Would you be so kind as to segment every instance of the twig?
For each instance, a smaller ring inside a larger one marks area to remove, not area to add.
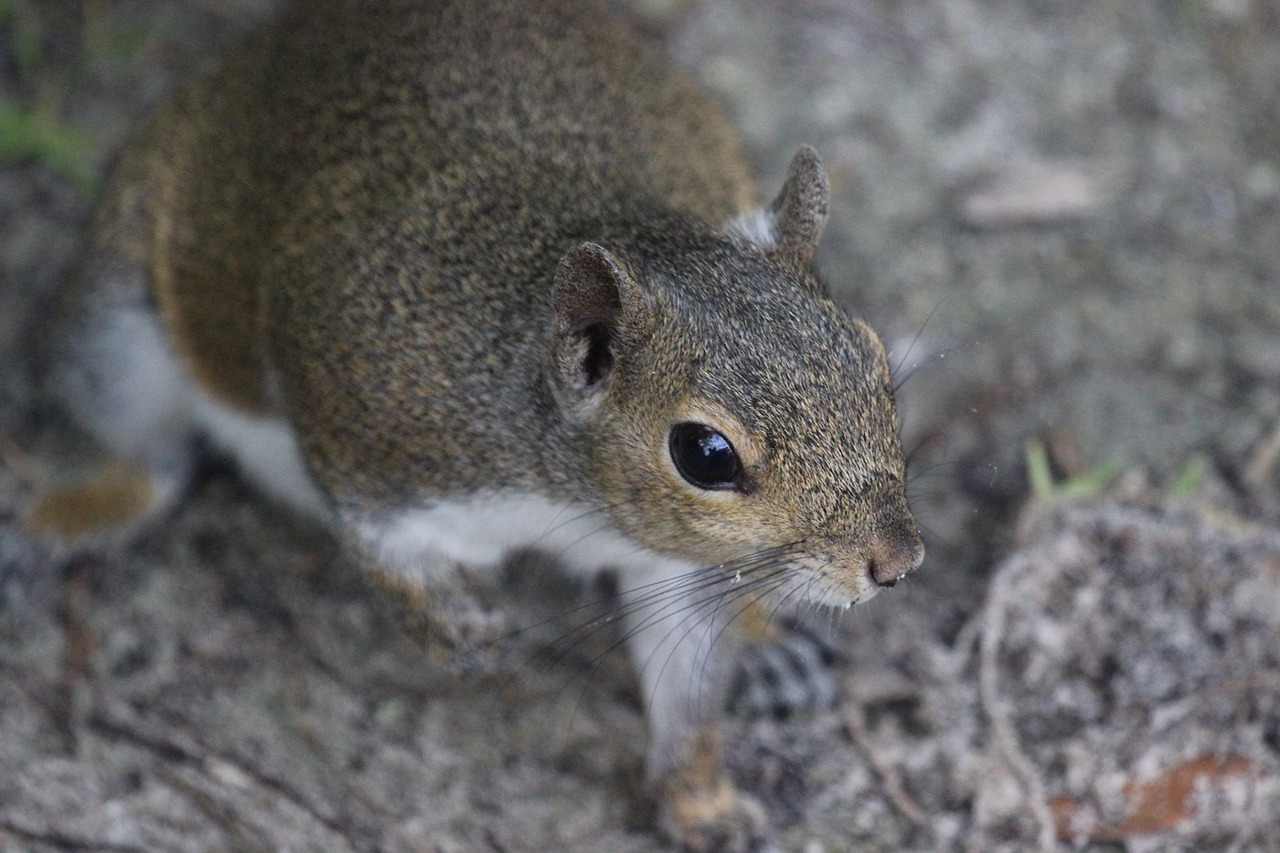
[[[59,606],[59,618],[63,630],[64,644],[59,677],[58,701],[54,709],[57,725],[62,735],[67,753],[74,754],[78,740],[78,730],[82,713],[82,699],[89,672],[89,665],[95,643],[87,618],[90,606],[89,574],[91,570],[91,561],[89,557],[80,556],[72,559],[65,567]]]
[[[300,793],[284,782],[269,775],[248,764],[212,752],[202,753],[174,741],[138,732],[122,722],[111,719],[103,713],[97,711],[86,720],[89,726],[101,734],[119,739],[154,753],[167,762],[190,765],[216,779],[221,779],[219,768],[231,768],[258,786],[272,792],[300,809],[321,825],[346,842],[348,849],[355,849],[356,845],[340,822],[325,814]]]
[[[57,832],[38,830],[20,826],[5,818],[0,818],[0,843],[5,842],[5,836],[11,836],[29,844],[36,844],[66,851],[106,851],[106,853],[144,853],[144,848],[129,845],[115,844],[97,839],[83,839]]]
[[[182,778],[176,770],[166,765],[160,765],[157,772],[167,785],[184,796],[212,822],[220,828],[231,843],[232,849],[245,850],[267,850],[270,846],[268,840],[259,829],[247,826],[234,809],[198,786]]]
[[[1246,483],[1255,489],[1260,489],[1266,485],[1280,460],[1280,417],[1278,417],[1270,432],[1257,443],[1251,453],[1245,467],[1243,478]]]
[[[1056,823],[1048,806],[1044,783],[1036,767],[1021,747],[1016,730],[1006,706],[999,695],[998,650],[1005,631],[1007,613],[1016,597],[1025,593],[1021,586],[1032,578],[1044,584],[1049,573],[1039,568],[1032,553],[1012,560],[993,578],[983,610],[979,655],[979,690],[984,711],[991,723],[994,742],[1007,763],[1024,785],[1031,810],[1038,827],[1037,846],[1046,853],[1056,850]],[[1069,560],[1044,561],[1052,573],[1059,571]]]
[[[931,832],[932,827],[925,811],[905,790],[898,769],[873,746],[873,740],[867,728],[866,719],[862,704],[852,697],[845,705],[842,716],[845,732],[851,742],[861,750],[880,779],[887,798],[896,809],[915,826]]]

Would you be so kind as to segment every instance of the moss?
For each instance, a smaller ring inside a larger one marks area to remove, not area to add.
[[[42,109],[41,105],[29,106],[10,100],[0,100],[0,166],[28,160],[36,162],[75,186],[84,194],[92,196],[96,190],[98,179],[95,163],[99,145],[88,133],[56,117],[51,110]]]

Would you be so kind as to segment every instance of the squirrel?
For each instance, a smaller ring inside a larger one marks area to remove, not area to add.
[[[641,684],[648,724],[647,775],[665,832],[687,850],[755,849],[770,834],[761,807],[731,784],[720,763],[715,726],[735,652],[745,640],[741,607],[794,603],[847,607],[893,585],[921,563],[924,548],[904,493],[905,470],[887,356],[874,331],[836,306],[811,267],[828,212],[829,182],[815,150],[800,148],[774,201],[761,207],[739,138],[706,93],[651,54],[589,0],[329,0],[295,4],[165,101],[115,165],[76,269],[59,298],[48,380],[74,418],[117,460],[94,479],[45,496],[31,523],[69,539],[135,528],[175,504],[192,471],[197,439],[224,449],[262,492],[328,524],[381,583],[450,630],[444,593],[454,566],[480,571],[519,547],[547,548],[570,570],[618,572],[620,611]]]

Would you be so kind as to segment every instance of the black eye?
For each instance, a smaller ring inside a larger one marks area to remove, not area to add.
[[[723,434],[703,424],[686,422],[677,424],[671,429],[669,441],[670,454],[678,471],[691,484],[705,490],[727,490],[736,488],[741,471],[741,466],[734,448]]]

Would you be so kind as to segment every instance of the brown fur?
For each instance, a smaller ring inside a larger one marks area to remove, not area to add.
[[[733,784],[723,776],[720,764],[720,749],[716,731],[709,728],[700,732],[690,739],[684,759],[680,763],[680,769],[663,780],[660,787],[664,800],[671,804],[668,817],[678,828],[677,835],[682,835],[697,826],[715,821],[732,807],[734,799]]]
[[[25,521],[26,526],[34,532],[54,535],[66,540],[78,540],[101,531],[130,525],[142,518],[152,499],[152,484],[147,473],[122,461],[105,466],[90,479],[42,495]]]

